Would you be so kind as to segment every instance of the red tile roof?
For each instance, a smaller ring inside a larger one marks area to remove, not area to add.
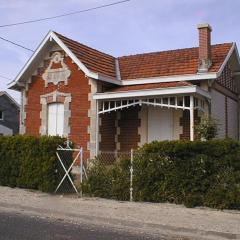
[[[110,77],[116,78],[116,59],[118,60],[122,80],[145,78],[167,76],[191,74],[196,74],[198,70],[198,48],[191,48],[157,52],[140,54],[120,57],[116,58],[108,54],[99,51],[89,47],[56,33],[57,35],[63,42],[90,71],[106,75]],[[223,44],[212,45],[212,65],[208,72],[217,72],[221,66],[229,51],[233,44],[234,43],[225,43]]]
[[[182,75],[189,74],[196,74],[198,70],[198,48],[189,48],[187,49],[183,49],[167,51],[134,55],[132,56],[127,56],[118,58],[120,67],[121,75],[122,79],[132,79],[145,78],[165,76]],[[208,72],[217,72],[221,66],[229,51],[233,43],[227,43],[225,44],[212,45],[212,65]]]
[[[115,59],[114,57],[94,49],[63,36],[60,34],[55,32],[55,33],[61,40],[75,55],[88,69],[94,72],[99,73],[115,78],[116,76],[115,63]]]
[[[158,83],[146,84],[132,85],[117,87],[109,90],[106,92],[119,92],[130,91],[154,89],[164,88],[177,87],[191,86],[193,85],[189,82],[183,81],[179,81],[181,82],[166,82]]]

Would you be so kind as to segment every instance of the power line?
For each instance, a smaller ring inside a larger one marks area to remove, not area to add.
[[[0,74],[0,78],[1,78],[12,81],[13,80],[5,76],[1,75]]]
[[[37,22],[51,20],[49,19],[54,19],[64,17],[71,15],[77,14],[90,11],[99,9],[109,7],[115,5],[120,4],[131,1],[132,0],[123,0],[121,1],[120,1],[108,4],[102,5],[96,7],[90,8],[83,10],[73,12],[65,13],[67,14],[55,15],[57,16],[43,18],[32,20],[21,22],[14,23],[10,24],[0,25],[0,28],[6,27],[17,26],[15,25],[20,25]],[[0,39],[7,42],[24,49],[28,51],[34,52],[33,50],[26,47],[20,44],[14,42],[5,38],[1,37],[0,38]]]
[[[28,48],[24,46],[14,42],[2,37],[0,37],[1,40],[5,41],[14,45],[22,48],[29,51],[34,52],[33,50]]]
[[[103,5],[102,5],[95,7],[82,10],[71,12],[63,14],[50,17],[41,18],[27,21],[21,22],[13,23],[2,25],[0,25],[0,28],[7,27],[9,27],[19,25],[27,24],[36,22],[45,21],[52,19],[54,19],[64,17],[71,15],[77,14],[85,12],[87,12],[103,8],[109,7],[115,5],[120,4],[131,1],[132,0],[123,0],[121,1],[120,1]]]

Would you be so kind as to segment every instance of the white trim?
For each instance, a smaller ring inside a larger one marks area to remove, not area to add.
[[[197,86],[196,87],[196,93],[205,97],[209,99],[211,99],[211,94],[208,92],[204,90]]]
[[[54,32],[51,32],[51,36],[54,41],[64,50],[67,54],[78,66],[86,75],[89,75],[90,72],[84,64],[75,56],[72,52],[59,38]]]
[[[24,73],[31,64],[42,49],[47,42],[47,41],[51,41],[54,40],[67,54],[78,66],[87,76],[93,75],[91,73],[86,67],[72,52],[59,38],[53,31],[50,31],[43,40],[30,58],[22,69],[17,76],[14,81],[8,84],[9,86],[9,88],[11,88],[19,82]],[[92,76],[95,77],[95,75]]]
[[[101,74],[94,73],[95,75],[95,79],[96,79],[107,82],[121,86],[123,81],[119,80],[118,80],[115,78],[111,77]]]
[[[45,38],[43,39],[37,48],[29,59],[18,74],[14,80],[8,84],[9,88],[11,88],[18,83],[18,82],[24,73],[33,61],[43,47],[49,39],[52,33],[52,31],[49,31]]]
[[[208,102],[205,100],[207,99],[203,100],[198,96],[194,97],[193,93],[188,95],[174,96],[156,96],[148,98],[142,99],[144,98],[128,99],[119,99],[102,101],[98,101],[100,105],[99,104],[99,109],[97,109],[97,115],[108,113],[114,111],[122,110],[123,109],[136,106],[138,105],[140,106],[144,105],[158,107],[164,108],[163,107],[175,109],[179,109],[192,111],[191,115],[194,116],[194,112],[193,111],[196,109],[201,111],[204,113],[206,112],[202,102]],[[190,102],[189,106],[187,105],[186,104],[185,97],[190,97]],[[201,101],[200,107],[199,105],[199,101]],[[171,99],[174,98],[174,100]]]
[[[211,31],[212,31],[212,27],[207,23],[200,23],[202,24],[197,24],[197,28],[199,29],[203,28],[207,28]]]
[[[118,58],[115,58],[115,63],[116,75],[118,80],[121,80],[121,76],[119,62]]]
[[[233,43],[233,44],[228,53],[218,72],[217,73],[217,77],[219,77],[222,73],[226,65],[235,49],[237,49],[236,47],[236,43]],[[238,61],[240,65],[240,61],[238,56]]]
[[[118,99],[135,97],[150,96],[166,95],[183,94],[197,93],[205,97],[210,98],[211,98],[210,94],[196,86],[185,86],[183,87],[176,87],[166,88],[152,89],[140,90],[128,91],[116,92],[98,93],[93,95],[93,99],[101,100],[108,99]]]
[[[190,140],[193,141],[194,139],[194,100],[193,96],[190,96]]]
[[[134,85],[152,83],[168,82],[185,81],[201,80],[212,79],[216,79],[217,77],[217,73],[199,73],[197,74],[182,75],[170,76],[162,77],[150,78],[134,79],[122,80],[122,85]]]
[[[236,43],[234,43],[235,47],[235,51],[237,56],[237,59],[240,66],[240,58],[238,50]]]
[[[90,71],[75,55],[60,39],[53,31],[50,31],[43,40],[30,58],[24,66],[17,76],[14,81],[13,81],[8,84],[9,88],[13,87],[17,84],[19,84],[19,82],[24,73],[30,66],[36,57],[42,49],[47,42],[47,41],[51,41],[54,40],[66,53],[72,60],[72,61],[76,63],[80,70],[84,72],[86,76],[95,79],[97,79],[112,83],[114,84],[121,85],[121,83],[119,80]]]
[[[98,115],[99,109],[99,104],[97,100],[96,102],[96,131],[95,135],[96,133],[95,138],[95,149],[96,147],[95,152],[96,156],[98,155],[99,151],[99,113]]]
[[[159,103],[155,102],[151,102],[144,100],[140,100],[142,99],[132,102],[134,103],[129,103],[129,100],[127,104],[123,104],[117,107],[104,109],[99,111],[98,110],[98,114],[102,114],[114,111],[121,110],[125,108],[127,108],[138,105],[140,106],[145,105],[150,106],[154,106],[170,108],[176,109],[189,110],[190,110],[190,107],[185,106],[181,106],[168,104]]]
[[[42,135],[46,135],[48,130],[47,128],[48,124],[48,104],[51,103],[56,103],[57,97],[60,96],[64,96],[65,98],[63,103],[64,105],[64,123],[63,136],[66,137],[70,134],[70,131],[69,120],[71,116],[71,111],[69,105],[71,101],[71,94],[69,93],[58,92],[57,90],[54,91],[40,96],[40,100],[41,108],[40,114],[41,124],[39,129],[39,133]],[[50,96],[52,96],[52,101],[48,103],[46,99]]]

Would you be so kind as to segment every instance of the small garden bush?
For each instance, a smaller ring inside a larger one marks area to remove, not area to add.
[[[134,201],[165,202],[183,204],[188,207],[201,206],[223,209],[240,209],[240,144],[236,141],[227,139],[225,140],[195,141],[173,141],[153,142],[145,145],[137,150],[134,155],[133,166],[134,170],[133,185]],[[96,196],[121,200],[129,200],[129,177],[130,159],[123,159],[111,166],[104,166],[97,161],[88,169],[89,178],[85,186],[87,191],[92,195]]]
[[[129,194],[130,174],[129,170],[130,164],[130,159],[123,158],[118,161],[112,165],[108,165],[101,162],[101,159],[97,158],[91,163],[91,165],[88,170],[88,180],[83,185],[83,192],[97,197],[109,198],[119,200],[129,200]]]
[[[33,189],[37,189],[42,191],[51,192],[56,188],[58,178],[57,173],[57,163],[56,150],[58,146],[64,144],[64,139],[57,137],[42,137],[22,136],[0,136],[0,185],[13,187],[17,187]]]
[[[195,125],[195,131],[197,136],[204,140],[209,140],[213,139],[217,136],[218,130],[218,125],[219,125],[217,120],[209,116],[210,117],[202,117],[200,122],[199,123]]]

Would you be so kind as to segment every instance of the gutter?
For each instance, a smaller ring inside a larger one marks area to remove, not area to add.
[[[194,94],[198,94],[203,96],[209,99],[211,98],[210,94],[207,91],[203,90],[197,86],[186,86],[182,87],[171,87],[167,88],[149,89],[139,90],[127,91],[111,92],[101,93],[97,93],[93,95],[93,99],[97,100],[114,99],[132,98],[137,97],[159,96],[165,95]]]

